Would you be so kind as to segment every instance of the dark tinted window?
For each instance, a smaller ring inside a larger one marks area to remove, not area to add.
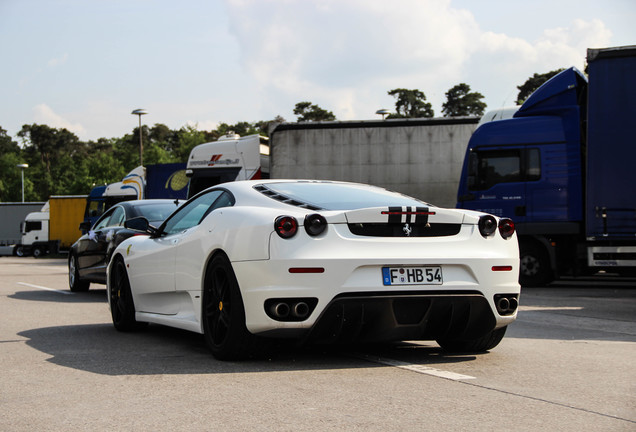
[[[146,204],[134,207],[133,216],[143,216],[151,222],[157,222],[164,221],[172,213],[177,209],[177,205],[172,203],[158,203],[154,204]]]
[[[42,228],[42,222],[40,221],[27,221],[25,225],[25,232],[29,232],[35,230],[41,230]]]
[[[470,163],[469,190],[485,190],[490,188],[499,183],[505,183],[538,180],[540,177],[540,155],[538,149],[515,149],[511,150],[503,150],[481,151],[471,153],[470,158]]]
[[[413,198],[379,188],[369,187],[361,185],[352,185],[324,182],[283,182],[261,185],[256,189],[267,195],[280,201],[303,207],[316,208],[327,210],[346,210],[373,207],[400,206],[419,206],[427,204]]]

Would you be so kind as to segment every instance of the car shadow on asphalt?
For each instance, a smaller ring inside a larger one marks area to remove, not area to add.
[[[239,361],[219,361],[212,356],[201,334],[157,325],[150,325],[143,330],[132,333],[117,332],[111,324],[90,324],[41,328],[20,332],[19,336],[24,337],[28,346],[51,356],[47,361],[61,366],[104,375],[159,375],[245,373],[389,367],[364,358],[390,358],[405,362],[431,366],[476,360],[477,355],[447,355],[433,341],[428,345],[403,343],[350,346],[298,346],[294,344],[273,341],[267,350],[257,353],[251,358]]]
[[[8,296],[8,298],[19,300],[48,302],[65,303],[107,303],[106,288],[101,288],[94,289],[92,288],[85,292],[58,291],[42,290],[34,289],[26,291],[18,291],[13,294]]]

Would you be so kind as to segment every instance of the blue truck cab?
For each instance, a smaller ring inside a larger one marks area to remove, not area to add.
[[[534,92],[510,119],[483,123],[474,133],[469,141],[459,185],[457,207],[478,210],[513,219],[519,236],[521,261],[520,282],[525,286],[542,285],[563,274],[581,274],[604,270],[632,272],[636,267],[636,140],[632,124],[636,115],[636,87],[633,82],[636,72],[636,46],[587,51],[589,79],[576,68],[570,68],[559,73]]]

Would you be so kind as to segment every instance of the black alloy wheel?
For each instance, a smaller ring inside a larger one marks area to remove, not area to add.
[[[213,355],[220,360],[231,360],[243,358],[249,354],[251,335],[246,328],[244,307],[237,281],[230,262],[224,255],[216,255],[208,265],[203,296],[203,306],[202,317],[205,340]]]
[[[110,305],[112,320],[115,328],[120,331],[134,331],[147,324],[137,322],[135,318],[135,308],[125,264],[121,258],[118,258],[113,265],[112,275],[109,282],[108,291],[110,298]]]

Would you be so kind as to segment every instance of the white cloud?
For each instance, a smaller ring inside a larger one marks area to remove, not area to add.
[[[451,7],[450,1],[420,0],[402,0],[394,2],[383,0],[227,0],[231,31],[239,42],[241,65],[271,95],[276,92],[296,101],[309,100],[335,112],[339,119],[360,119],[373,117],[375,109],[394,105],[394,100],[385,93],[396,87],[423,89],[439,116],[446,91],[458,82],[465,82],[496,105],[512,103],[516,98],[517,87],[535,72],[541,73],[561,67],[576,66],[582,70],[587,47],[610,46],[611,33],[601,20],[573,19],[568,26],[544,30],[538,40],[529,40],[482,30],[470,11]]]
[[[379,95],[385,100],[387,90],[398,87],[427,89],[435,88],[448,78],[460,79],[463,65],[474,49],[474,42],[478,32],[478,26],[470,12],[451,8],[449,1],[422,0],[403,0],[395,3],[382,0],[338,0],[293,2],[286,0],[257,1],[253,0],[228,1],[228,8],[231,19],[230,29],[240,44],[242,66],[264,87],[271,86],[281,92],[295,97],[296,101],[311,100],[325,107],[339,107],[339,118],[369,118],[379,106],[366,106],[365,100],[360,100],[365,88],[383,88]]]
[[[65,128],[79,136],[81,138],[86,132],[85,128],[79,123],[72,123],[60,115],[55,113],[52,108],[43,103],[36,105],[33,109],[33,117],[35,123],[44,124],[56,128]]]

